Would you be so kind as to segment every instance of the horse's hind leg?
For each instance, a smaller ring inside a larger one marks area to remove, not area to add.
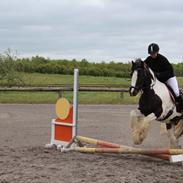
[[[175,126],[175,135],[177,139],[181,137],[183,134],[183,119],[182,119],[180,120],[179,120],[177,124]]]
[[[178,140],[175,135],[175,125],[173,124],[166,124],[167,129],[168,133],[168,135],[170,142],[170,148],[180,148],[178,142]]]

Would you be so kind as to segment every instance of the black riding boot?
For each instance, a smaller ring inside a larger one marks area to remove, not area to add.
[[[176,108],[177,112],[182,113],[183,113],[183,99],[181,95],[177,97],[176,98]]]

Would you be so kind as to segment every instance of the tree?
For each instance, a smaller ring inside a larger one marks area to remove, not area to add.
[[[15,65],[16,57],[11,54],[11,50],[9,48],[5,53],[0,55],[0,79],[2,84],[4,80],[4,82],[9,86],[18,85],[23,84],[23,82],[20,74],[16,72]]]

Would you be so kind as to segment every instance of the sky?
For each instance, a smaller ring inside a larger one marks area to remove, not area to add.
[[[47,57],[51,59],[75,59],[80,60],[85,58],[89,61],[95,62],[108,61],[123,62],[130,61],[136,58],[144,58],[148,57],[147,50],[148,45],[153,42],[158,43],[160,47],[160,53],[166,56],[170,62],[183,62],[183,0],[106,0],[8,0],[4,1],[0,0],[0,54],[4,53],[8,48],[17,54],[18,57],[31,57],[37,55]]]

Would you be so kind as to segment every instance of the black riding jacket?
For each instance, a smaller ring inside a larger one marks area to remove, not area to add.
[[[151,68],[153,72],[154,70],[156,77],[157,75],[158,80],[162,81],[160,82],[165,82],[170,78],[175,76],[174,73],[173,67],[172,66],[169,62],[167,58],[160,54],[158,54],[156,58],[151,58],[153,57],[149,56],[143,61],[150,67],[150,70]]]

